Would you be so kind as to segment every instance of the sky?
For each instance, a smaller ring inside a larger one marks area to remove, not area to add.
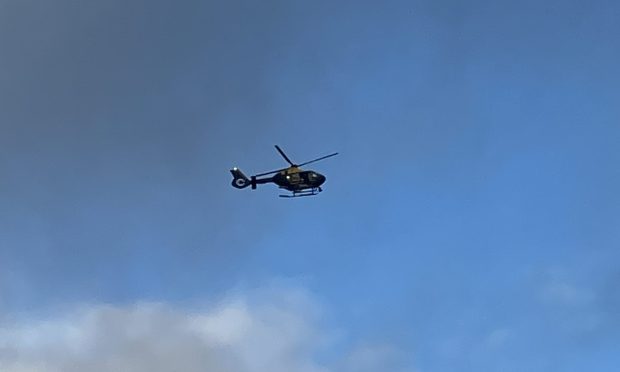
[[[620,5],[612,0],[578,1],[437,0],[399,1],[144,1],[0,0],[0,371],[44,371],[291,371],[295,372],[616,371],[620,360],[620,152],[619,63]],[[275,185],[262,185],[257,191],[232,189],[229,169],[236,165],[249,175],[286,166],[273,145],[278,144],[298,164],[335,151],[340,155],[310,166],[327,177],[323,193],[314,198],[282,199]]]

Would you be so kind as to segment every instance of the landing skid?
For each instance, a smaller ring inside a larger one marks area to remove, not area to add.
[[[286,198],[294,198],[308,196],[312,196],[316,195],[322,191],[323,190],[319,187],[320,188],[312,188],[311,190],[301,191],[294,191],[293,190],[292,195],[288,194],[283,194],[279,195],[279,197]]]

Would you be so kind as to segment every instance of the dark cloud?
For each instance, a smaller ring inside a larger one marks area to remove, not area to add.
[[[4,294],[12,303],[31,302],[42,293],[54,292],[57,297],[76,292],[105,297],[114,287],[123,286],[129,295],[158,283],[171,288],[199,286],[198,282],[183,277],[182,272],[197,270],[209,277],[230,264],[250,241],[234,232],[235,211],[228,208],[217,194],[227,187],[230,159],[270,127],[270,95],[265,83],[268,64],[287,33],[286,4],[275,2],[268,6],[238,2],[192,2],[174,3],[166,1],[57,2],[13,1],[3,2],[0,14],[0,44],[4,54],[0,66],[0,172],[3,176],[0,185],[0,255],[5,267],[22,276],[32,291],[9,290],[11,283],[3,282]],[[260,237],[262,221],[254,221],[253,238]]]

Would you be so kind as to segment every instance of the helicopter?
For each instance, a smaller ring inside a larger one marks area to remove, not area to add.
[[[281,197],[287,198],[318,195],[317,194],[323,191],[321,185],[325,182],[326,177],[319,173],[312,170],[303,170],[299,167],[338,155],[338,153],[334,153],[309,161],[299,164],[293,163],[279,146],[275,145],[276,149],[280,154],[290,165],[289,167],[254,175],[249,178],[243,174],[239,168],[235,167],[229,171],[233,174],[232,186],[238,189],[242,189],[251,186],[252,189],[256,189],[258,184],[274,183],[282,189],[289,190],[292,194],[278,195]],[[271,175],[275,174],[271,177],[259,178],[259,177]]]

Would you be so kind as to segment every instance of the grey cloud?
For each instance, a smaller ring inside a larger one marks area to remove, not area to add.
[[[18,287],[8,280],[0,283],[6,306],[32,305],[51,293],[58,298],[75,297],[110,300],[112,296],[129,297],[144,290],[134,280],[134,275],[157,277],[166,292],[214,282],[223,269],[232,275],[241,265],[234,261],[243,254],[250,241],[260,237],[268,223],[263,218],[244,228],[249,234],[234,234],[237,216],[219,195],[228,190],[228,168],[233,160],[244,156],[239,149],[252,145],[271,124],[267,68],[286,33],[288,7],[284,1],[261,6],[243,2],[95,1],[78,2],[62,0],[51,2],[25,1],[2,1],[0,15],[0,103],[0,258],[4,269],[25,280]],[[177,272],[196,272],[194,278],[185,278]]]

